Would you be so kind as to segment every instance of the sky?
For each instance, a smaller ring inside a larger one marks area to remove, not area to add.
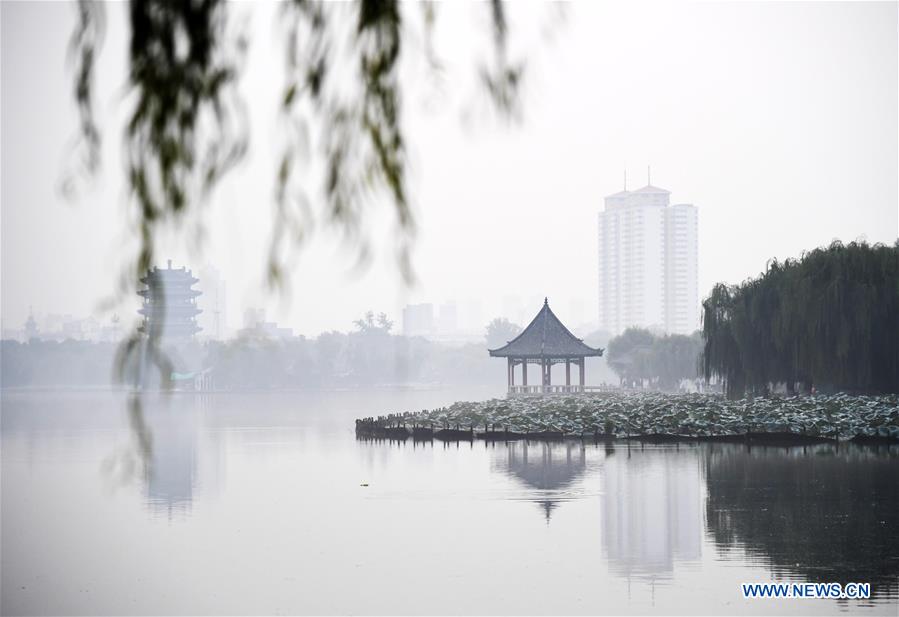
[[[244,309],[265,306],[269,318],[310,337],[329,329],[347,330],[365,310],[385,311],[399,323],[405,303],[457,301],[463,321],[475,325],[511,311],[536,313],[544,296],[562,319],[584,330],[597,318],[597,218],[605,196],[622,189],[625,168],[630,189],[645,185],[647,165],[652,167],[652,184],[671,190],[672,203],[692,203],[698,208],[700,296],[718,282],[736,283],[762,272],[768,259],[793,257],[835,239],[893,243],[899,233],[899,83],[897,3],[575,2],[563,14],[545,4],[515,3],[510,7],[511,55],[527,61],[520,123],[496,118],[476,84],[476,63],[489,47],[489,22],[484,4],[439,4],[434,46],[447,68],[438,82],[423,68],[417,7],[402,6],[411,36],[402,60],[404,126],[409,144],[411,193],[418,226],[413,258],[418,283],[410,289],[402,282],[391,249],[393,218],[388,202],[374,204],[368,224],[376,255],[361,274],[335,232],[320,228],[291,268],[289,294],[273,295],[264,288],[265,261],[272,227],[274,171],[280,132],[276,110],[284,82],[283,41],[275,4],[232,4],[233,17],[246,18],[252,42],[240,87],[249,109],[251,146],[248,158],[221,183],[202,212],[207,238],[199,247],[192,234],[166,234],[157,255],[196,270],[213,263],[227,280],[228,326],[240,328]],[[103,133],[103,168],[93,184],[68,201],[59,190],[78,125],[67,48],[75,17],[75,4],[2,2],[0,6],[0,138],[1,319],[4,328],[19,328],[30,312],[134,316],[134,298],[116,296],[118,276],[136,249],[122,169],[122,128],[128,113],[126,62],[128,31],[124,4],[108,4],[107,33],[97,69],[98,115]]]

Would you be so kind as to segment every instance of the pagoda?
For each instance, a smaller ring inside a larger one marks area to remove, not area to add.
[[[502,347],[488,351],[491,357],[506,357],[508,362],[507,381],[509,394],[555,394],[582,393],[586,391],[585,380],[585,358],[602,356],[603,349],[589,347],[571,333],[553,313],[545,298],[544,305],[532,321],[519,335]],[[565,385],[552,385],[551,380],[551,367],[558,363],[565,363]],[[527,364],[535,364],[541,367],[541,385],[528,385]],[[579,366],[579,385],[571,385],[571,364]],[[522,385],[515,385],[515,366],[522,366]]]
[[[137,292],[143,299],[143,305],[138,312],[145,317],[141,328],[143,332],[151,336],[169,339],[188,339],[201,329],[196,322],[196,316],[202,312],[196,305],[196,299],[203,292],[190,288],[200,280],[194,277],[191,270],[184,268],[172,268],[172,261],[168,260],[166,269],[155,267],[139,280],[145,287]]]

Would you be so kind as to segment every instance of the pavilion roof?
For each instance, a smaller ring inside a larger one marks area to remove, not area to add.
[[[544,305],[528,326],[515,338],[504,346],[497,349],[488,350],[491,357],[510,357],[523,358],[546,357],[558,358],[596,356],[602,356],[603,350],[589,347],[571,333],[554,314],[545,299]]]

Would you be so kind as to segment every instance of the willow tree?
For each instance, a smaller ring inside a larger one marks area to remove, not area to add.
[[[724,379],[728,395],[765,394],[773,384],[785,384],[790,392],[798,386],[808,391],[813,388],[864,393],[899,392],[899,242],[891,246],[854,242],[847,245],[835,242],[828,247],[819,248],[784,262],[771,261],[763,275],[735,286],[717,285],[703,304],[703,367],[706,378],[717,376]]]
[[[396,0],[361,0],[339,3],[293,0],[279,5],[284,53],[284,84],[277,113],[282,123],[278,165],[272,169],[273,233],[262,271],[272,288],[283,288],[289,263],[317,228],[334,227],[364,265],[370,256],[367,213],[378,200],[391,204],[395,220],[394,244],[399,272],[407,283],[414,279],[410,251],[417,227],[408,187],[408,141],[403,129],[403,84],[398,76],[402,56],[423,57],[436,75],[443,65],[431,35],[439,8],[435,2],[401,3]],[[137,239],[136,255],[121,279],[123,292],[134,289],[140,276],[154,263],[154,245],[163,228],[178,226],[202,208],[217,185],[248,152],[249,132],[245,104],[237,89],[250,41],[229,15],[242,5],[221,0],[131,0],[128,5],[129,40],[127,88],[130,111],[124,132],[129,217]],[[70,51],[74,62],[74,92],[81,120],[78,163],[65,185],[71,189],[83,175],[91,176],[99,169],[103,128],[94,116],[94,72],[106,25],[104,2],[80,0]],[[486,93],[502,117],[517,119],[525,62],[507,51],[508,26],[505,5],[499,0],[482,4],[489,18],[487,51],[473,68]],[[138,332],[125,345],[126,355],[144,345]],[[164,363],[161,354],[153,355],[156,364]]]

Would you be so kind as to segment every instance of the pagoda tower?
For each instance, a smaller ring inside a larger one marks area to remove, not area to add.
[[[137,292],[143,299],[143,305],[138,312],[145,317],[141,328],[144,333],[168,339],[188,339],[201,329],[196,322],[196,316],[202,312],[196,305],[196,299],[203,292],[190,288],[200,280],[194,277],[191,270],[184,268],[172,268],[172,261],[168,260],[166,269],[155,267],[139,280],[145,287]]]

